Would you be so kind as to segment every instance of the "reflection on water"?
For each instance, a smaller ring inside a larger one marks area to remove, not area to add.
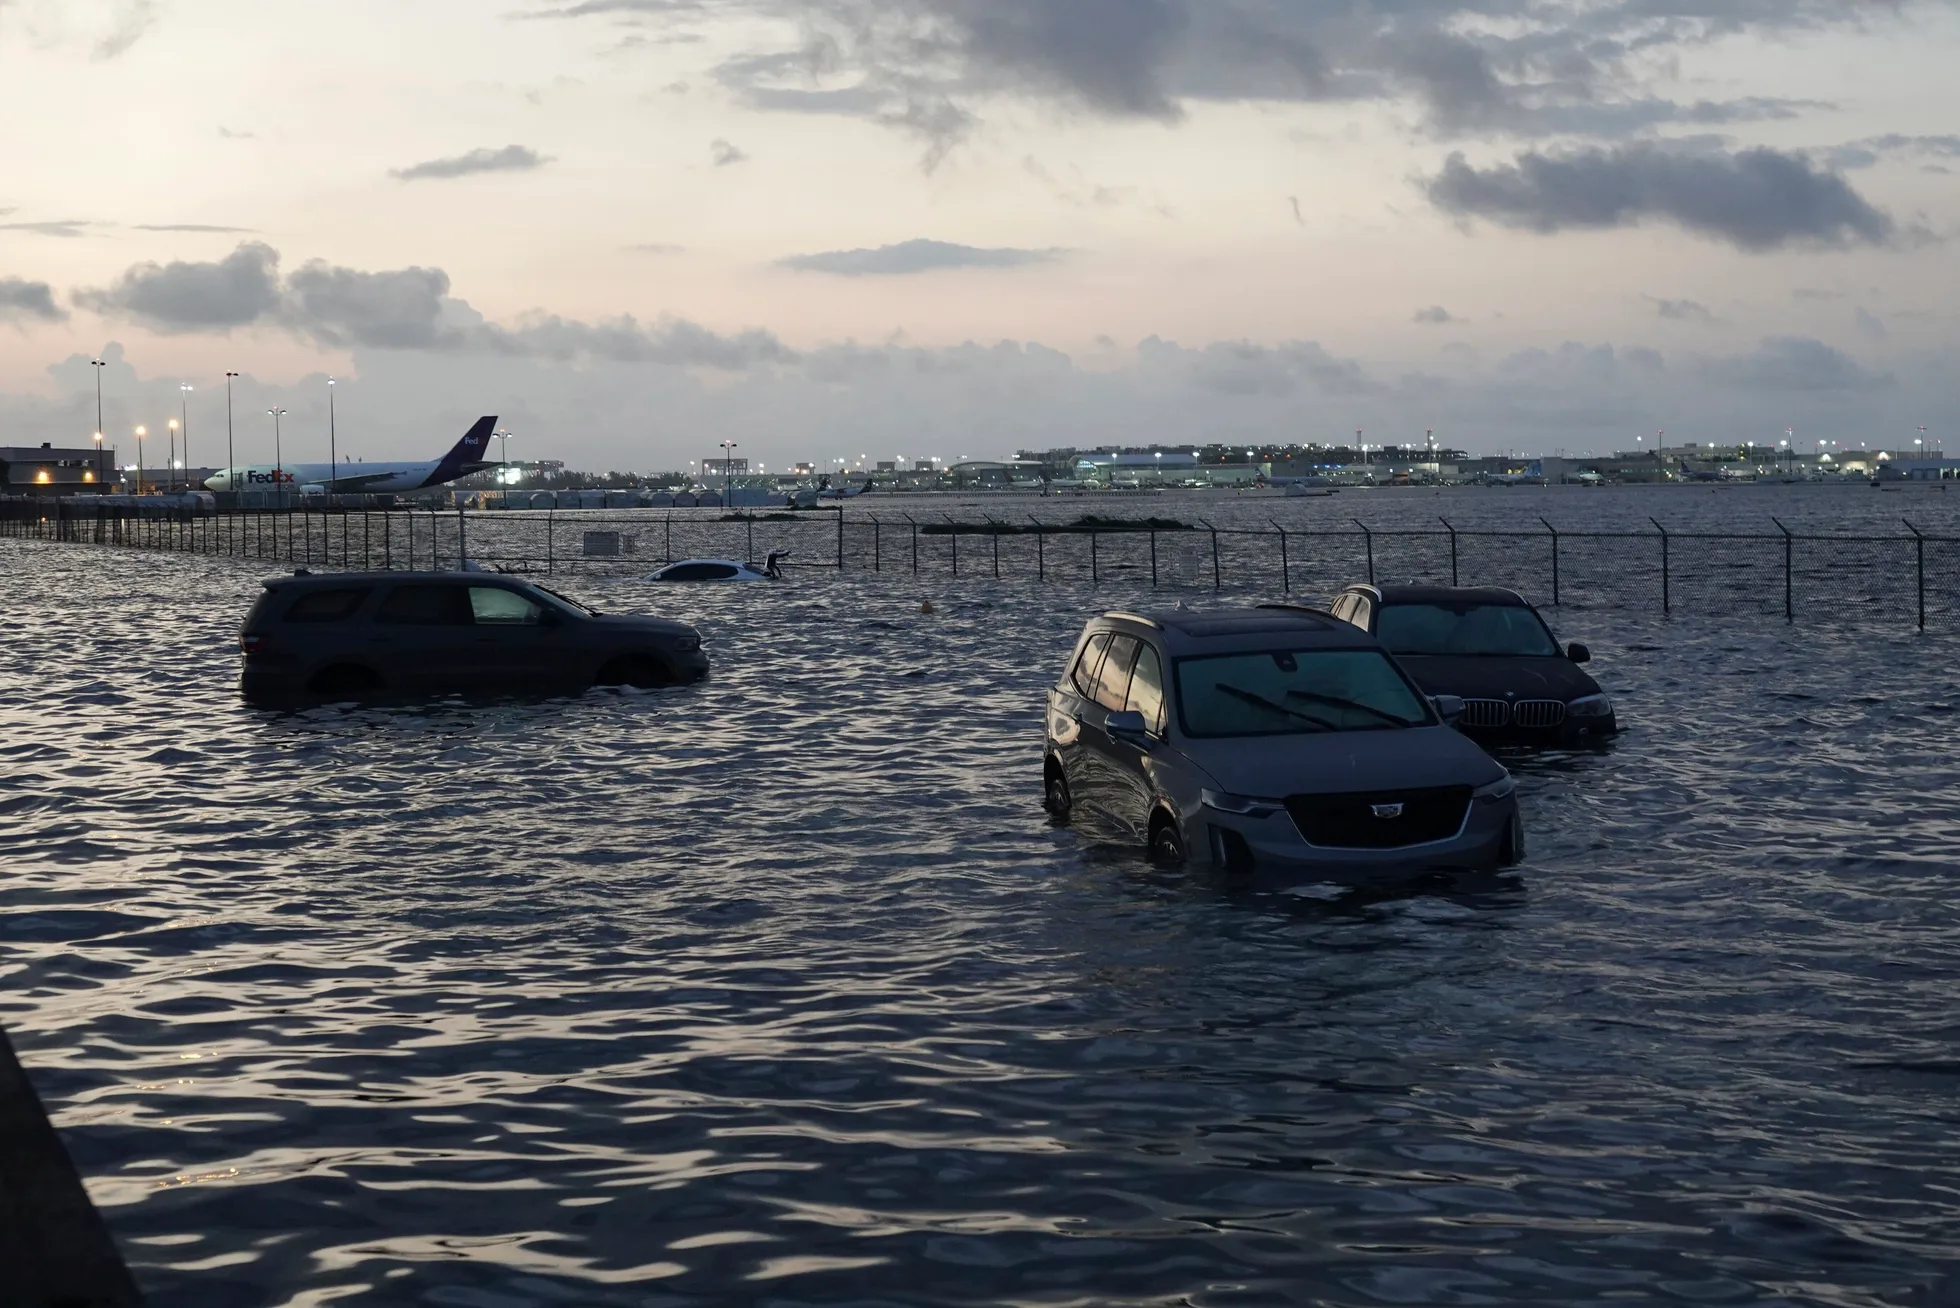
[[[0,675],[0,939],[6,986],[0,1009],[154,1304],[964,1304],[1953,1303],[1960,1242],[1953,1044],[1956,840],[1952,639],[1591,616],[1583,633],[1630,730],[1606,749],[1518,761],[1532,853],[1517,875],[1348,894],[1276,894],[1162,868],[1049,824],[1039,805],[1039,701],[1085,611],[1148,597],[1034,585],[835,577],[725,590],[590,586],[603,608],[667,607],[708,636],[717,675],[697,688],[540,703],[263,713],[235,701],[233,633],[257,576],[218,561],[0,544],[15,603]]]

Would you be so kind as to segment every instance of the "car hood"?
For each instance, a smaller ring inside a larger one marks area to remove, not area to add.
[[[1568,702],[1582,696],[1600,693],[1597,683],[1577,665],[1563,657],[1492,657],[1395,655],[1398,662],[1428,695],[1456,695],[1468,699],[1548,699]]]
[[[650,616],[619,614],[600,614],[590,620],[603,629],[625,633],[677,636],[697,634],[692,626],[678,621]]]
[[[1228,793],[1274,799],[1304,792],[1333,794],[1483,784],[1498,780],[1506,771],[1477,745],[1452,728],[1439,726],[1401,730],[1330,733],[1202,742],[1202,751],[1192,758]]]

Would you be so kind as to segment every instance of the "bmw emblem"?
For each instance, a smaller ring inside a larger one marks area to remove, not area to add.
[[[1372,814],[1379,819],[1393,819],[1401,817],[1404,811],[1404,805],[1400,803],[1386,803],[1372,805]]]

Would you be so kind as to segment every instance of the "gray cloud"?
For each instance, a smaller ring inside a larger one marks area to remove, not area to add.
[[[181,224],[136,224],[135,230],[162,233],[248,234],[252,234],[256,229],[230,226],[185,223]]]
[[[1889,337],[1890,332],[1883,320],[1862,307],[1856,307],[1854,313],[1854,322],[1861,334],[1872,340],[1883,341]]]
[[[227,259],[213,263],[173,262],[167,265],[147,263],[130,268],[114,286],[77,292],[75,300],[79,306],[104,314],[129,317],[163,333],[222,331],[249,325],[273,311],[279,304],[278,251],[257,242],[240,245]]]
[[[976,268],[1012,268],[1051,262],[1067,253],[1057,249],[982,248],[931,240],[918,239],[875,248],[824,252],[787,257],[779,261],[780,267],[845,276],[907,275],[949,269]]]
[[[99,60],[109,60],[118,57],[138,42],[155,21],[155,0],[116,0],[110,15],[110,28],[95,42],[93,56]]]
[[[967,136],[989,100],[1004,97],[1050,102],[1106,117],[1177,121],[1191,101],[1413,102],[1440,137],[1493,129],[1519,135],[1578,134],[1612,139],[1670,124],[1718,124],[1786,118],[1820,107],[1815,101],[1770,98],[1677,102],[1651,93],[1653,72],[1694,51],[1737,36],[1767,38],[1910,19],[1903,4],[1849,5],[1839,0],[1289,0],[578,0],[534,0],[533,16],[659,23],[692,22],[717,14],[757,17],[799,30],[797,41],[736,51],[716,73],[725,86],[754,107],[793,112],[850,113],[926,137],[929,167]]]
[[[1801,337],[1771,337],[1761,342],[1757,350],[1749,355],[1707,361],[1703,368],[1707,377],[1724,385],[1768,392],[1871,392],[1895,386],[1894,376],[1871,371],[1846,354],[1816,339]]]
[[[366,272],[312,261],[295,271],[287,281],[283,318],[287,324],[325,344],[336,346],[360,345],[380,349],[431,349],[454,348],[464,343],[466,333],[447,320],[445,304],[451,284],[443,270],[417,267],[383,272]]]
[[[1416,312],[1413,316],[1412,321],[1419,324],[1434,325],[1447,325],[1462,321],[1441,306],[1437,305]]]
[[[48,220],[44,221],[0,223],[0,230],[16,231],[64,239],[84,237],[87,228],[98,225],[86,220]]]
[[[1692,299],[1680,298],[1674,299],[1649,296],[1649,300],[1655,305],[1658,316],[1664,319],[1710,324],[1716,322],[1716,317],[1706,305]]]
[[[1829,166],[1841,169],[1855,169],[1871,167],[1887,156],[1915,156],[1939,159],[1960,159],[1960,135],[1911,135],[1892,133],[1846,143],[1823,152],[1823,157]]]
[[[759,364],[792,363],[798,356],[771,333],[754,329],[727,337],[685,320],[667,319],[645,326],[629,315],[591,325],[550,315],[528,317],[513,329],[491,329],[486,339],[497,349],[524,356],[562,362],[585,359],[616,363],[645,363],[675,366],[698,366],[739,372]]]
[[[51,286],[47,283],[9,277],[0,279],[0,321],[23,322],[57,322],[66,318],[68,314],[55,303]]]
[[[710,152],[713,163],[718,168],[731,166],[747,161],[750,156],[727,140],[719,138],[710,143]]]
[[[1896,238],[1896,223],[1857,193],[1840,175],[1818,169],[1805,157],[1760,147],[1735,153],[1682,150],[1644,144],[1608,149],[1593,148],[1552,155],[1528,151],[1514,163],[1478,170],[1457,153],[1424,185],[1430,200],[1442,210],[1463,218],[1480,217],[1504,226],[1537,232],[1624,227],[1658,219],[1753,252],[1792,246],[1884,245]]]
[[[553,160],[525,146],[509,145],[499,149],[479,148],[458,156],[430,160],[391,171],[390,175],[403,181],[457,178],[486,173],[531,171],[542,167]]]

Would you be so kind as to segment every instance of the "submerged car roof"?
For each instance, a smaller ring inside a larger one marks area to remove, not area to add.
[[[1377,593],[1384,605],[1431,603],[1470,603],[1506,606],[1529,607],[1529,602],[1516,591],[1499,587],[1457,587],[1417,584],[1397,585],[1363,585],[1348,588],[1352,590],[1371,590]]]
[[[1288,648],[1378,648],[1378,642],[1366,632],[1321,610],[1297,606],[1278,605],[1253,608],[1161,611],[1137,614],[1115,612],[1103,615],[1110,622],[1133,624],[1159,631],[1171,656],[1207,653],[1228,653],[1271,648],[1282,644]]]
[[[293,573],[263,580],[261,585],[268,590],[293,586],[367,584],[390,581],[399,582],[445,582],[466,581],[472,584],[491,584],[499,581],[534,585],[525,577],[508,574],[479,571],[422,571],[314,572],[301,570]]]

